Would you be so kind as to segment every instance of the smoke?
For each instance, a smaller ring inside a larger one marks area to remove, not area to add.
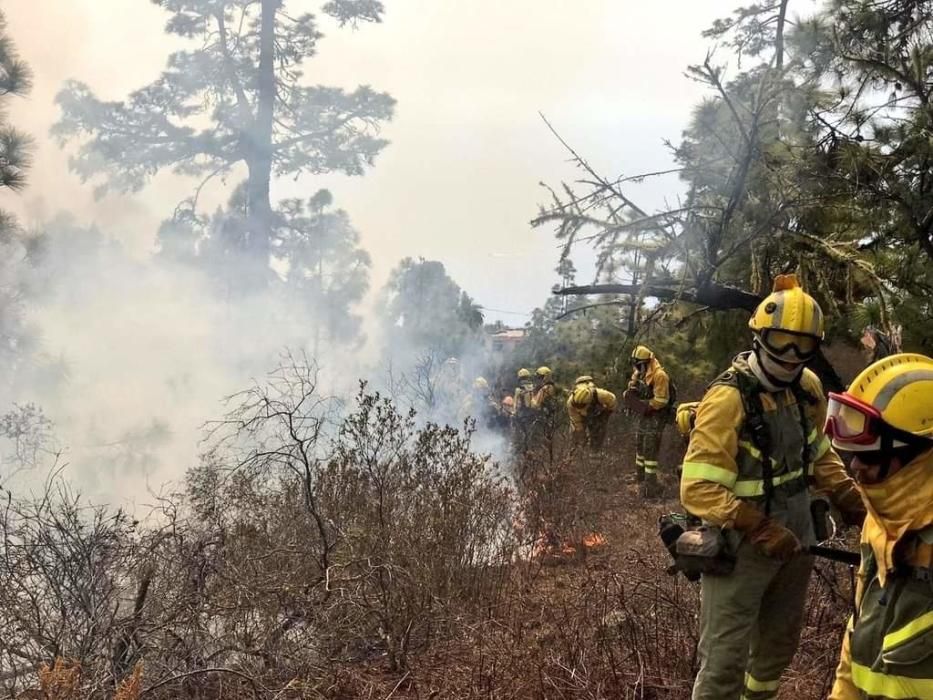
[[[386,322],[385,308],[378,303],[363,317],[363,343],[322,343],[320,330],[334,309],[317,307],[286,284],[273,284],[266,290],[232,297],[222,292],[205,269],[156,254],[140,259],[123,247],[120,234],[82,225],[64,214],[49,223],[28,243],[29,263],[23,284],[29,341],[12,380],[10,400],[0,405],[0,414],[13,404],[39,406],[52,424],[45,446],[46,464],[64,465],[64,474],[89,500],[112,502],[129,507],[147,502],[150,494],[179,479],[198,462],[204,424],[223,416],[225,398],[265,379],[287,351],[308,356],[320,369],[319,386],[323,394],[346,400],[355,393],[361,378],[393,399],[404,409],[415,409],[419,423],[430,421],[462,429],[475,414],[474,447],[504,464],[509,457],[506,432],[488,429],[472,385],[475,378],[491,370],[479,328],[453,350],[432,348]],[[24,487],[44,477],[47,471],[39,467],[21,473],[14,482]],[[236,279],[238,271],[226,268],[226,277]],[[457,363],[448,363],[449,351],[456,355]]]
[[[132,501],[172,480],[177,480],[197,461],[202,424],[223,414],[222,399],[264,377],[275,365],[284,348],[310,353],[321,310],[289,299],[282,285],[235,300],[220,299],[209,278],[196,268],[156,256],[140,260],[132,258],[115,237],[97,229],[79,226],[71,218],[60,218],[45,226],[43,235],[31,245],[34,250],[27,285],[26,322],[32,333],[29,351],[12,380],[11,403],[36,403],[53,423],[54,441],[46,446],[66,466],[65,473],[90,499]],[[362,369],[359,358],[344,347],[321,347],[317,359],[325,392],[347,396]]]

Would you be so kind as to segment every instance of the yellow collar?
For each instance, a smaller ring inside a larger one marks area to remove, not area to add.
[[[883,586],[888,571],[895,568],[894,551],[897,544],[909,532],[933,526],[933,451],[929,451],[906,466],[894,475],[878,485],[858,485],[868,511],[862,541],[870,544],[878,564],[880,578]]]

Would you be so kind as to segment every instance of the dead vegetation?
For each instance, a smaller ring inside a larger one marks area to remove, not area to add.
[[[145,525],[88,505],[53,482],[41,498],[28,502],[8,496],[1,525],[4,546],[0,560],[0,676],[6,696],[53,700],[165,698],[630,698],[663,700],[688,697],[696,665],[698,586],[665,574],[666,554],[656,540],[656,516],[677,506],[675,500],[646,504],[636,497],[622,416],[603,455],[572,455],[563,443],[528,458],[516,489],[484,459],[472,454],[467,437],[449,428],[422,425],[364,386],[346,417],[338,418],[334,405],[317,394],[314,368],[293,360],[268,381],[232,398],[227,418],[215,425],[202,464],[190,473],[184,494],[164,497]],[[849,597],[849,580],[843,566],[819,565],[804,640],[780,697],[823,698],[830,682]],[[680,446],[669,440],[664,464],[677,463]]]

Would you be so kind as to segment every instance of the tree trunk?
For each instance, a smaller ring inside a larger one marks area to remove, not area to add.
[[[779,12],[777,20],[775,48],[775,66],[779,74],[783,72],[784,64],[784,33],[789,0],[782,0],[779,8]]]
[[[249,145],[247,162],[248,170],[247,195],[248,223],[248,234],[247,253],[249,257],[249,284],[263,285],[269,274],[270,242],[273,224],[270,190],[273,151],[272,137],[276,91],[275,64],[275,31],[276,15],[282,0],[261,0],[260,51],[257,79],[257,96],[256,117],[250,132],[247,136]]]

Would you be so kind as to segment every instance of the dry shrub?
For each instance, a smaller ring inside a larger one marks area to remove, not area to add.
[[[43,663],[38,673],[39,685],[45,700],[72,700],[77,697],[76,693],[81,679],[81,667],[76,663],[57,658],[51,666]]]
[[[334,454],[318,476],[318,499],[341,538],[335,553],[329,586],[343,603],[335,606],[327,624],[345,637],[380,640],[392,670],[407,668],[407,656],[412,646],[423,646],[484,594],[495,577],[489,575],[510,557],[512,543],[508,526],[512,510],[511,491],[503,478],[496,476],[487,460],[471,452],[469,434],[431,424],[417,428],[413,413],[401,414],[388,399],[360,391],[355,410],[342,425]]]
[[[134,668],[131,674],[124,679],[118,686],[114,695],[113,700],[138,700],[142,692],[143,667],[142,663],[137,663]]]
[[[53,492],[39,504],[12,501],[4,517],[8,546],[0,552],[1,599],[0,614],[13,625],[0,642],[0,676],[14,698],[53,648],[76,661],[43,667],[36,697],[72,700],[199,698],[431,698],[550,698],[672,700],[688,697],[695,673],[699,586],[665,574],[668,559],[656,536],[656,518],[678,502],[646,503],[635,493],[628,421],[618,416],[603,454],[574,453],[563,439],[523,457],[514,491],[492,464],[472,451],[469,433],[418,422],[364,386],[346,416],[317,391],[314,367],[292,361],[264,383],[236,396],[200,465],[189,474],[185,493],[161,500],[160,518],[146,529]],[[851,593],[845,567],[819,564],[800,648],[780,695],[797,700],[826,697]],[[552,533],[560,548],[569,542],[573,555],[544,560],[526,556],[543,531]],[[672,497],[680,445],[670,436],[665,447],[668,489]],[[594,532],[607,542],[596,550],[579,545]],[[22,651],[33,664],[27,673],[13,663]],[[141,688],[143,662],[150,689]]]

